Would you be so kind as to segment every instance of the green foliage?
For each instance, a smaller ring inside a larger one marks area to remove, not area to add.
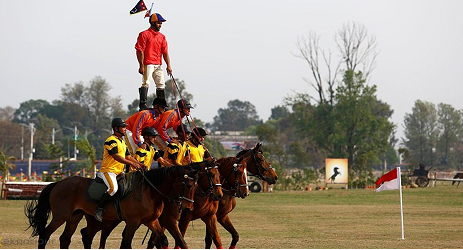
[[[250,126],[257,125],[262,123],[258,116],[254,105],[247,101],[241,101],[237,99],[228,102],[228,108],[220,108],[218,111],[218,115],[214,117],[214,120],[212,126],[213,131],[243,131]]]
[[[23,123],[27,124],[31,122],[34,118],[35,119],[42,109],[49,104],[48,102],[44,100],[39,99],[37,100],[31,100],[21,103],[19,108],[15,111],[14,116],[13,122],[19,123]]]
[[[414,165],[421,163],[431,166],[440,166],[444,168],[455,168],[460,169],[463,165],[463,150],[460,145],[463,134],[463,125],[461,115],[462,113],[451,106],[447,104],[441,103],[437,107],[433,103],[417,100],[414,105],[410,114],[406,113],[404,121],[405,127],[403,144],[408,150],[407,160]]]
[[[96,152],[94,146],[85,138],[78,138],[80,139],[74,142],[82,155],[84,155],[86,160],[83,167],[89,171],[93,171],[95,167],[96,161]]]
[[[2,174],[2,180],[4,179],[8,180],[9,174],[9,170],[15,169],[16,166],[10,162],[13,160],[15,160],[15,157],[6,155],[1,149],[0,151],[0,170]]]

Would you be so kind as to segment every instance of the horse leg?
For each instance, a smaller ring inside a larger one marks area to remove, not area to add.
[[[100,238],[100,244],[99,249],[104,249],[105,247],[106,241],[109,236],[114,229],[115,228],[118,226],[121,221],[103,221],[102,227],[101,230],[102,230]],[[124,230],[125,232],[125,229]]]
[[[124,232],[123,238],[121,242],[120,248],[123,249],[131,249],[132,247],[131,245],[135,232],[138,228],[140,224],[139,221],[126,221],[125,234]]]
[[[221,218],[218,218],[218,222],[230,233],[232,237],[232,241],[230,247],[230,249],[235,249],[236,247],[236,245],[239,240],[239,235],[235,228],[234,227],[228,215],[228,214]]]
[[[221,249],[223,248],[221,240],[218,232],[217,223],[217,219],[216,214],[214,214],[210,216],[206,216],[202,218],[201,218],[205,224],[206,226],[206,234],[205,241],[206,245],[205,248],[209,249],[211,246],[212,241],[214,241],[214,243],[217,249]]]
[[[147,249],[152,249],[155,247],[158,249],[168,249],[168,240],[165,234],[163,233],[160,235],[156,234],[158,233],[151,232],[150,238],[149,238],[147,246]]]
[[[183,237],[184,237],[190,221],[192,220],[192,216],[191,213],[187,213],[185,214],[181,214],[180,221],[179,219],[178,226],[180,231]]]
[[[180,248],[184,249],[188,248],[187,244],[184,239],[184,237],[183,237],[176,220],[175,219],[173,220],[167,221],[164,223],[163,223],[165,228],[166,228],[174,239],[175,241],[175,248]]]
[[[164,232],[165,228],[161,226],[158,220],[154,220],[144,224],[152,231],[148,244],[147,249],[150,249],[156,246],[156,248],[168,249],[168,241],[166,236]]]
[[[97,232],[101,230],[101,223],[94,218],[93,216],[86,214],[85,215],[87,223],[87,227],[81,229],[80,232],[82,236],[82,242],[84,246],[85,249],[91,249],[91,247],[93,239]]]
[[[83,212],[79,211],[76,211],[72,216],[66,223],[65,229],[64,230],[59,239],[60,239],[60,248],[63,249],[68,249],[71,242],[71,238],[75,231],[79,223],[83,216]]]
[[[38,246],[39,249],[44,249],[51,235],[54,232],[63,224],[66,222],[66,218],[63,216],[53,216],[53,217],[49,225],[45,228],[44,233],[39,235]]]

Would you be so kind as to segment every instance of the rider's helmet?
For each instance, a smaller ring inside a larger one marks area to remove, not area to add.
[[[121,118],[114,118],[111,123],[111,126],[112,128],[117,127],[126,127],[127,125],[123,119]]]
[[[143,129],[141,134],[143,135],[141,136],[156,136],[158,135],[155,129],[151,127],[147,127]]]

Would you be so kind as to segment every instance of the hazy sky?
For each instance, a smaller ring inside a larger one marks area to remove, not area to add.
[[[437,1],[315,0],[236,0],[232,1],[214,0],[155,0],[155,9],[167,20],[161,30],[167,37],[174,76],[186,82],[188,91],[194,95],[194,116],[206,122],[212,121],[219,108],[226,108],[228,101],[235,99],[251,102],[256,108],[261,119],[267,120],[273,107],[281,105],[284,97],[299,92],[315,94],[313,89],[303,80],[311,76],[306,63],[293,55],[297,53],[296,40],[311,30],[321,36],[320,47],[332,50],[337,59],[338,54],[333,39],[335,34],[347,21],[363,25],[376,37],[378,50],[377,65],[368,83],[378,85],[377,97],[394,109],[393,122],[397,124],[400,137],[405,113],[410,113],[415,101],[419,99],[437,104],[441,102],[453,105],[457,109],[463,109],[462,85],[463,77],[463,1],[441,0]],[[142,13],[130,16],[129,12],[138,1],[90,0],[69,1],[55,0],[34,1],[18,0],[0,0],[0,82],[1,86],[0,107],[11,106],[18,109],[20,103],[32,99],[44,99],[50,102],[59,99],[62,87],[67,83],[88,82],[95,76],[101,76],[112,85],[111,96],[122,96],[124,107],[138,97],[138,90],[141,80],[136,59],[134,45],[139,32],[148,28],[149,24]],[[149,9],[153,1],[144,0]]]

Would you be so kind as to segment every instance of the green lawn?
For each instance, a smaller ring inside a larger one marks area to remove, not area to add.
[[[349,190],[335,189],[306,192],[281,192],[252,194],[249,198],[239,200],[236,209],[231,214],[232,221],[240,234],[239,248],[411,248],[463,248],[463,187],[456,187],[442,184],[435,188],[403,189],[405,240],[401,240],[399,190],[376,193],[372,190]],[[27,221],[23,211],[24,201],[2,201],[0,203],[0,233],[2,248],[36,248],[36,238],[30,238],[30,230],[24,231],[27,227]],[[186,240],[190,248],[203,248],[205,231],[202,221],[198,220],[192,223],[187,231]],[[122,223],[113,233],[108,241],[107,248],[119,248],[120,236],[123,227]],[[142,226],[137,232],[133,242],[133,248],[146,248],[140,244],[147,229]],[[230,235],[219,226],[223,244],[226,249],[231,239]],[[61,227],[52,237],[50,248],[59,248],[58,239],[63,227]],[[83,248],[77,232],[71,245],[72,248]],[[85,225],[85,219],[79,224],[79,229]],[[99,237],[93,242],[96,249]],[[172,247],[173,239],[169,238]]]

